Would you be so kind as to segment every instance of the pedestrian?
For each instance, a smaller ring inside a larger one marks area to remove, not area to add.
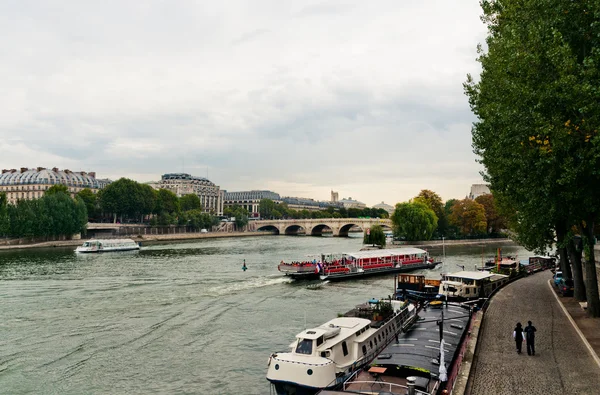
[[[528,326],[524,328],[525,336],[527,344],[527,351],[528,355],[535,355],[535,336],[536,328],[533,326],[531,321],[528,321]]]
[[[513,337],[516,343],[516,347],[518,355],[519,354],[521,354],[522,347],[522,343],[524,339],[523,334],[522,324],[518,321],[515,328],[513,333]]]

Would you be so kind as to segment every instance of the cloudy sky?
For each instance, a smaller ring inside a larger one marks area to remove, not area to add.
[[[12,168],[41,166],[96,171],[99,178],[129,177],[139,181],[158,180],[163,173],[183,171],[208,178],[225,190],[270,189],[283,195],[328,200],[332,190],[372,205],[382,201],[392,204],[412,198],[422,189],[435,190],[444,200],[465,197],[471,184],[482,182],[471,146],[470,126],[474,119],[461,88],[467,73],[479,74],[475,46],[486,38],[478,0],[302,1],[271,0],[223,1],[161,0],[127,1],[5,0],[0,3],[0,108],[0,168]]]

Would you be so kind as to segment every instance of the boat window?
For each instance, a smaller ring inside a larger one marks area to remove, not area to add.
[[[331,354],[330,351],[331,350],[325,350],[327,351],[323,351],[320,353],[321,357],[328,358],[329,358]]]
[[[311,355],[312,353],[312,340],[308,339],[303,339],[299,341],[296,349],[296,353],[301,354]]]
[[[323,341],[323,336],[319,336],[321,337],[317,338],[317,344],[316,342],[317,347],[321,345],[322,344],[324,340]]]
[[[366,345],[363,345],[362,348],[363,355],[366,355],[367,353],[367,349]]]
[[[375,346],[379,345],[378,344],[377,338],[374,339],[375,343]]]
[[[469,294],[470,293],[470,289],[468,288],[465,289],[465,294]]]
[[[357,338],[361,333],[361,330],[357,331],[355,334]]]
[[[342,342],[343,355],[346,356],[348,355],[348,348],[346,342],[344,342],[346,341]]]
[[[373,347],[373,343],[374,342],[370,341],[370,346],[371,350]]]

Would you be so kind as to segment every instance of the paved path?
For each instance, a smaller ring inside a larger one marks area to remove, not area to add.
[[[479,336],[480,343],[474,367],[471,395],[485,394],[600,394],[600,368],[563,312],[548,284],[551,274],[548,270],[514,282],[500,291],[494,296],[484,317],[483,329]],[[512,334],[515,325],[519,320],[525,327],[529,319],[537,329],[536,336],[536,356],[527,356],[525,341],[522,354],[517,354]]]

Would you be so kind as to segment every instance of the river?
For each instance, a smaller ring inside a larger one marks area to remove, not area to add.
[[[286,350],[296,334],[306,327],[316,326],[370,298],[388,296],[393,290],[393,276],[324,284],[318,287],[288,280],[277,271],[277,262],[303,259],[308,253],[357,251],[361,248],[362,236],[346,238],[273,236],[269,237],[215,239],[147,246],[135,253],[111,253],[96,255],[76,255],[73,248],[0,252],[0,394],[269,394],[269,385],[265,378],[268,358],[271,352]],[[494,254],[496,244],[485,246],[446,246],[445,264],[429,272],[430,278],[439,278],[441,271],[457,271],[462,264],[469,270]],[[531,254],[519,246],[505,245],[502,252],[525,258]],[[442,256],[442,248],[432,248],[431,255]],[[244,258],[248,267],[246,273],[240,269]]]

